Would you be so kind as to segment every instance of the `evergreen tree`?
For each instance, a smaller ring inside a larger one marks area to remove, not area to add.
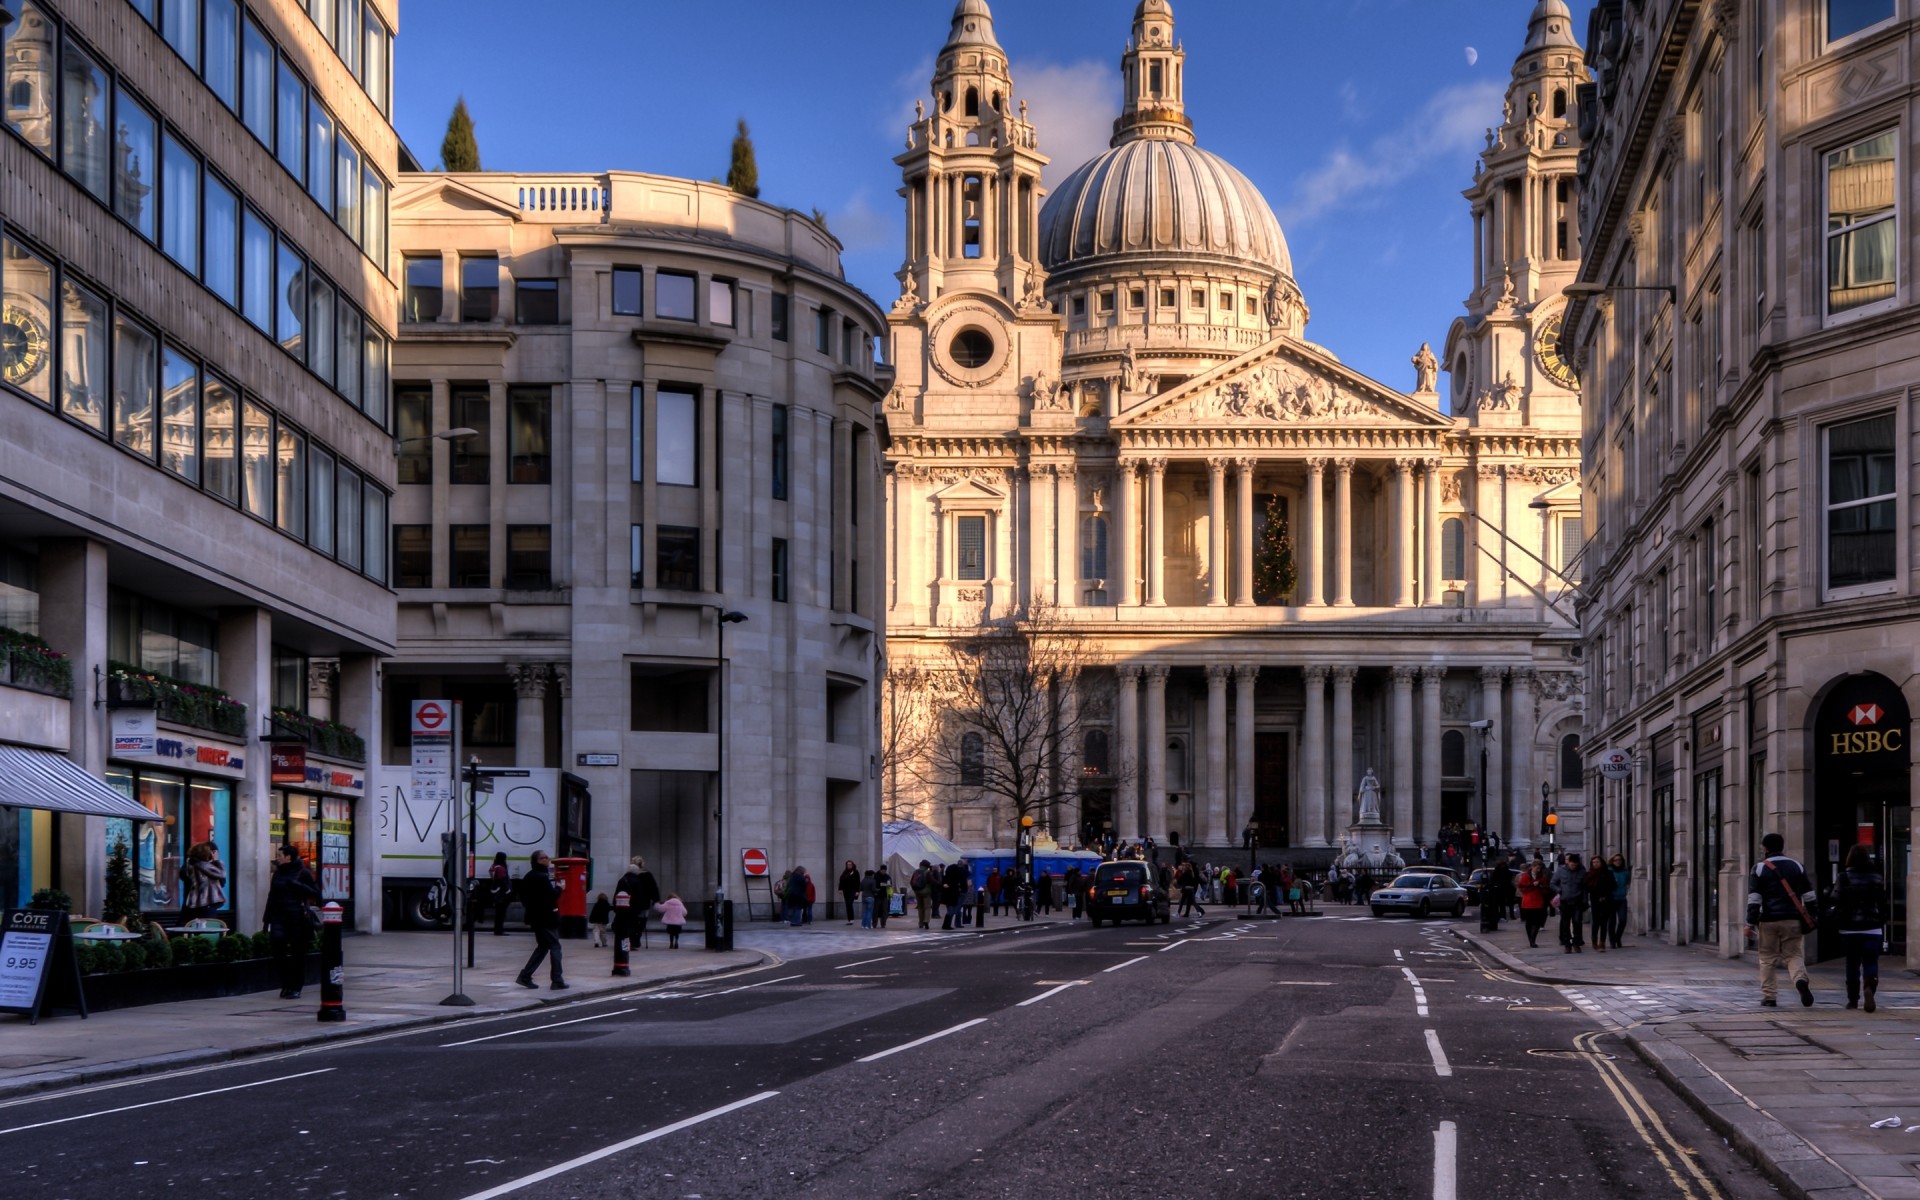
[[[1287,522],[1279,496],[1273,496],[1268,499],[1255,557],[1254,588],[1257,603],[1265,605],[1281,604],[1294,591],[1297,580],[1297,570]]]
[[[737,124],[737,131],[731,145],[731,159],[725,184],[736,193],[752,198],[758,198],[760,193],[755,152],[746,121],[742,117]]]
[[[123,839],[116,842],[106,870],[103,915],[106,920],[125,924],[130,931],[139,932],[146,930],[146,923],[141,914],[138,884],[132,873],[127,842]]]
[[[449,120],[441,148],[442,169],[451,172],[469,172],[483,170],[474,132],[474,125],[462,96],[457,99]]]

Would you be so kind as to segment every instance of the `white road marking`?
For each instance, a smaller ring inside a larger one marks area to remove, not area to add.
[[[97,1117],[117,1114],[159,1105],[252,1088],[327,1073],[335,1068],[325,1068],[306,1072],[193,1093],[50,1120],[0,1130],[0,1135],[22,1132]]]
[[[1015,1007],[1023,1007],[1035,1004],[1049,997],[1076,986],[1082,986],[1090,981],[1076,980],[1060,984],[1043,993],[1024,1001],[1019,1002]]]
[[[640,1145],[771,1098],[780,1094],[776,1091],[765,1091],[659,1128],[649,1132],[603,1148],[470,1196],[464,1200],[491,1200],[568,1172]]]
[[[1434,1156],[1433,1195],[1435,1200],[1456,1200],[1456,1180],[1457,1132],[1455,1122],[1442,1121],[1434,1134]]]
[[[1452,1076],[1452,1070],[1441,1045],[1437,1031],[1429,1029],[1425,1031],[1425,1038],[1437,1075],[1444,1078]]]
[[[870,1063],[903,1051],[918,1047],[986,1021],[984,1017],[974,1019],[901,1045],[855,1060],[861,1063]]]
[[[1393,951],[1396,961],[1404,962],[1404,958],[1401,950],[1396,949]]]
[[[1122,962],[1104,969],[1102,973],[1111,973],[1126,967],[1146,960],[1147,956],[1143,955]]]
[[[1331,981],[1273,981],[1275,986],[1331,986]]]
[[[804,976],[796,973],[796,975],[779,978],[703,994],[697,996],[694,998],[704,998],[727,995],[736,992],[801,978]]]
[[[1160,948],[1159,952],[1166,952],[1187,944],[1185,940],[1172,942],[1165,946]]]
[[[843,964],[835,968],[837,970],[845,970],[854,967],[866,965],[886,961],[893,955],[889,955],[851,963]]]
[[[442,1044],[440,1048],[453,1048],[530,1033],[534,1033],[578,1023],[589,1022],[630,1013],[633,1009],[623,1009],[615,1011],[550,1023],[466,1040]]]

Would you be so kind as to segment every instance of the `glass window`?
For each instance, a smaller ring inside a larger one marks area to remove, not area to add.
[[[432,462],[433,442],[429,427],[431,400],[431,388],[419,386],[405,386],[396,388],[394,400],[394,432],[396,440],[397,482],[401,484],[426,484],[432,482]]]
[[[164,223],[162,243],[166,253],[191,273],[199,274],[200,192],[200,164],[196,155],[169,133],[164,139],[163,180]]]
[[[56,28],[42,7],[27,0],[0,0],[0,10],[12,18],[4,27],[5,49],[5,107],[7,124],[36,149],[51,157],[54,152],[54,77],[58,52],[54,43]]]
[[[241,77],[242,115],[246,125],[264,145],[272,147],[274,130],[275,58],[273,44],[249,16],[245,21],[242,44]]]
[[[490,482],[491,413],[490,395],[486,389],[456,387],[448,400],[451,428],[470,428],[476,431],[475,435],[452,443],[451,482],[458,484],[486,484]]]
[[[771,585],[772,599],[777,602],[788,602],[790,592],[790,553],[787,539],[777,537],[772,539],[771,552]]]
[[[656,530],[656,588],[695,591],[700,590],[700,538],[698,529],[663,525]]]
[[[369,479],[365,481],[364,488],[362,545],[364,550],[363,572],[371,579],[384,583],[387,575],[386,557],[388,541],[388,496]]]
[[[460,319],[464,322],[487,322],[496,319],[499,309],[499,261],[496,255],[463,255],[461,259],[461,288]]]
[[[642,315],[642,273],[639,269],[615,268],[612,273],[612,313],[616,315]]]
[[[1563,514],[1559,521],[1560,543],[1560,570],[1570,578],[1579,578],[1580,557],[1585,545],[1582,515],[1577,514]]]
[[[309,193],[326,213],[333,213],[333,171],[335,126],[332,117],[316,99],[309,105],[307,123],[307,165],[306,180]]]
[[[432,583],[431,525],[394,525],[393,581],[395,588],[428,588]]]
[[[630,525],[630,547],[631,587],[640,587],[644,585],[642,572],[644,560],[643,552],[644,536],[644,527],[638,524]]]
[[[199,441],[199,411],[200,383],[197,363],[170,345],[163,349],[161,383],[160,448],[162,465],[188,481],[198,483],[200,476]]]
[[[310,515],[309,544],[318,552],[331,555],[334,547],[335,460],[332,455],[315,447],[310,456]]]
[[[250,399],[244,402],[242,413],[241,463],[243,508],[252,515],[268,521],[272,519],[272,421],[270,412],[262,405]]]
[[[205,488],[232,503],[239,500],[239,482],[236,466],[237,392],[224,381],[210,375],[206,379],[203,394],[203,452],[205,460]]]
[[[384,116],[388,113],[388,71],[391,38],[383,24],[369,8],[365,20],[365,66],[363,82],[364,89]]]
[[[278,97],[280,116],[276,130],[278,136],[275,143],[282,166],[294,173],[294,179],[304,179],[307,172],[307,84],[301,83],[300,74],[294,70],[294,64],[281,58]]]
[[[50,383],[54,336],[52,271],[50,265],[8,236],[0,241],[0,280],[4,286],[4,303],[0,305],[0,378],[45,404],[51,404]],[[64,337],[73,338],[74,312],[64,313]],[[98,374],[87,376],[104,387],[104,340]],[[99,308],[104,322],[104,305]]]
[[[342,463],[338,466],[338,477],[336,481],[336,560],[355,570],[362,568],[363,498],[363,480],[359,473]]]
[[[335,208],[334,213],[336,222],[357,244],[362,239],[361,216],[361,158],[358,150],[346,136],[336,136]]]
[[[789,429],[790,411],[787,405],[775,405],[772,409],[772,450],[770,467],[773,499],[788,499],[789,475]]]
[[[237,305],[239,299],[238,280],[238,261],[239,216],[238,201],[234,192],[209,174],[205,179],[203,236],[204,256],[202,277],[209,288],[229,304]]]
[[[491,586],[490,561],[490,527],[485,525],[450,525],[449,530],[449,548],[450,586],[460,588],[485,588]]]
[[[389,359],[388,342],[373,325],[367,323],[363,343],[365,354],[365,393],[363,411],[377,423],[384,426],[387,419],[387,401],[389,386]]]
[[[551,420],[551,387],[517,387],[509,389],[509,451],[511,459],[509,483],[544,484],[551,482],[550,428]]]
[[[1108,575],[1108,527],[1106,517],[1096,514],[1090,514],[1081,520],[1081,578],[1087,580],[1105,580]]]
[[[338,38],[336,0],[305,0],[308,14],[323,36],[330,47],[336,47]]]
[[[166,40],[186,62],[198,72],[200,47],[199,26],[200,0],[166,0],[161,11],[161,30]]]
[[[1896,133],[1889,130],[1827,155],[1827,259],[1828,313],[1837,313],[1894,297],[1896,289]]]
[[[655,277],[655,315],[660,318],[691,321],[695,319],[695,276],[659,270]]]
[[[229,109],[238,108],[238,16],[235,0],[204,0],[205,52],[203,79]]]
[[[961,580],[982,580],[986,579],[985,526],[985,516],[956,516],[955,521],[956,549],[955,553],[956,577]]]
[[[387,270],[387,185],[369,166],[363,173],[363,225],[362,244],[365,253],[384,274]]]
[[[151,331],[118,315],[114,323],[114,378],[112,424],[114,441],[149,460],[155,457],[154,427],[157,383],[157,340]]]
[[[546,525],[510,525],[507,530],[506,587],[521,589],[545,589],[552,587],[551,556],[551,527]]]
[[[343,299],[337,302],[337,330],[335,363],[336,387],[343,397],[358,408],[362,406],[362,358],[364,350],[363,318],[359,310]]]
[[[363,0],[337,0],[338,21],[334,44],[341,59],[353,76],[359,80],[362,76],[362,56],[361,37],[363,29]]]
[[[709,281],[708,289],[709,301],[709,319],[711,324],[730,327],[735,324],[734,309],[735,300],[734,283],[730,280],[714,279]]]
[[[274,301],[274,240],[272,230],[250,207],[244,211],[242,226],[242,268],[243,282],[242,307],[247,318],[270,337],[273,333]]]
[[[1894,415],[1887,414],[1826,429],[1827,504],[1827,586],[1836,589],[1895,579],[1897,551],[1896,528],[1897,493]]]
[[[655,479],[658,483],[691,486],[698,486],[698,425],[697,396],[694,392],[661,388],[656,393],[655,418]]]
[[[790,299],[785,293],[775,292],[770,295],[770,330],[773,340],[784,342],[789,341],[789,319]]]
[[[67,276],[62,279],[62,382],[61,411],[98,431],[104,431],[107,406],[109,320],[107,302]],[[14,277],[9,271],[9,300]]]
[[[305,360],[305,346],[303,337],[306,293],[305,263],[294,246],[283,238],[278,241],[277,272],[277,332],[281,346],[299,359]]]
[[[1895,0],[1824,0],[1826,15],[1826,37],[1829,42],[1840,40],[1892,18],[1895,13]]]
[[[981,786],[984,781],[984,739],[980,733],[971,731],[962,735],[960,746],[959,783],[966,786]]]
[[[68,174],[103,202],[109,200],[110,131],[108,113],[109,98],[107,73],[83,50],[68,38],[63,52],[61,121],[62,129],[62,163]]]
[[[306,438],[282,421],[278,426],[275,462],[275,489],[277,525],[283,531],[302,539],[306,537],[306,509],[307,491]]]
[[[1441,542],[1442,553],[1441,577],[1448,580],[1464,580],[1466,576],[1466,558],[1465,529],[1463,519],[1456,517],[1450,517],[1443,520]]]
[[[560,323],[558,281],[554,279],[525,279],[516,281],[516,319],[518,323],[528,325],[554,325]]]
[[[333,382],[336,341],[335,318],[335,291],[330,284],[315,273],[308,274],[308,336],[307,341],[309,366],[321,379],[329,383]]]
[[[816,310],[814,345],[817,352],[827,355],[831,355],[831,343],[833,323],[833,313],[827,309]]]
[[[645,454],[644,421],[645,407],[643,386],[635,384],[631,387],[629,423],[630,433],[630,468],[632,481],[637,483],[645,479]]]
[[[415,323],[438,321],[442,304],[442,260],[438,255],[430,256],[410,256],[404,259],[404,291],[402,320]]]
[[[150,241],[155,237],[157,201],[154,180],[158,162],[156,142],[157,124],[151,112],[121,89],[117,94],[117,146],[115,152],[114,208],[117,215],[130,223]]]

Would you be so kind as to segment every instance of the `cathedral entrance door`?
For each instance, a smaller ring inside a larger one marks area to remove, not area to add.
[[[1254,819],[1258,822],[1260,846],[1284,847],[1292,845],[1293,831],[1290,812],[1291,774],[1291,736],[1284,732],[1255,731],[1255,748]]]

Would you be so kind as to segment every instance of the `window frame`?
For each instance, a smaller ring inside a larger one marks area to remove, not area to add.
[[[1901,482],[1903,471],[1911,469],[1901,453],[1902,439],[1908,435],[1901,417],[1901,407],[1870,409],[1827,422],[1816,430],[1819,468],[1818,516],[1820,596],[1827,602],[1898,593],[1903,572],[1904,544],[1902,533],[1909,518],[1909,504]],[[1835,587],[1832,582],[1831,514],[1836,510],[1831,499],[1832,478],[1831,435],[1835,429],[1883,418],[1892,420],[1892,490],[1846,502],[1842,507],[1850,509],[1893,501],[1894,507],[1893,527],[1894,565],[1888,578]]]
[[[1889,11],[1887,15],[1849,32],[1836,37],[1831,34],[1832,6],[1835,0],[1820,0],[1815,17],[1818,29],[1819,53],[1831,53],[1836,47],[1843,46],[1871,35],[1883,29],[1899,18],[1900,12],[1899,0],[1888,0]]]
[[[1902,304],[1902,276],[1907,252],[1903,244],[1903,192],[1906,181],[1905,170],[1904,124],[1897,119],[1847,137],[1818,150],[1818,219],[1811,223],[1819,236],[1816,260],[1821,269],[1818,276],[1819,315],[1824,326],[1849,321],[1887,311]],[[1855,221],[1839,229],[1829,228],[1833,157],[1882,137],[1890,134],[1893,144],[1893,203],[1890,211],[1863,221]],[[1849,237],[1884,221],[1893,226],[1892,294],[1836,311],[1830,306],[1834,289],[1831,268],[1831,248],[1835,237]]]

